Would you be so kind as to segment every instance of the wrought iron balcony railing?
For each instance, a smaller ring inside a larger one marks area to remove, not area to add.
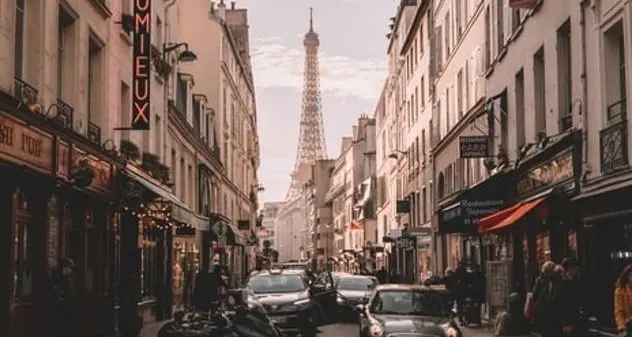
[[[16,99],[26,106],[33,104],[37,104],[39,96],[38,90],[21,79],[16,77],[14,80],[14,94]]]
[[[89,122],[88,127],[88,139],[92,142],[96,144],[101,144],[101,127],[91,122]]]
[[[600,164],[602,174],[606,175],[628,167],[628,137],[627,118],[620,118],[618,122],[612,124],[600,131]]]
[[[63,127],[72,130],[73,124],[74,112],[74,108],[59,98],[56,103],[57,111],[55,118],[56,122]]]

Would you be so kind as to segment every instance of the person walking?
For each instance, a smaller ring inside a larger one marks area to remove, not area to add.
[[[220,264],[219,256],[213,256],[213,264],[209,270],[205,271],[200,271],[196,276],[194,287],[194,294],[192,298],[193,306],[200,311],[210,311],[214,308],[213,304],[219,300],[221,296],[225,294],[229,287],[229,277],[226,273],[225,267]]]
[[[563,259],[561,265],[564,270],[564,277],[562,293],[565,299],[563,308],[564,318],[563,334],[573,336],[586,336],[588,328],[588,323],[584,316],[584,308],[585,310],[584,300],[586,292],[583,289],[579,276],[580,270],[579,261],[572,257]]]
[[[71,258],[63,258],[57,268],[52,272],[50,281],[51,291],[51,311],[54,327],[56,337],[76,337],[75,324],[77,320],[76,295],[72,279],[76,264]]]
[[[618,334],[620,337],[632,336],[632,265],[627,265],[623,270],[619,276],[616,283],[614,293],[614,313]]]

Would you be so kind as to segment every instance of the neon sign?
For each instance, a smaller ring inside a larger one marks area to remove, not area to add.
[[[134,9],[133,13],[134,21],[133,48],[133,101],[131,125],[131,129],[136,130],[150,130],[150,74],[151,70],[150,65],[151,24],[151,0],[134,0]]]

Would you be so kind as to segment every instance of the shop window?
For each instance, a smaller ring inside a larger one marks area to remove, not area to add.
[[[142,221],[141,230],[142,240],[140,248],[141,252],[141,295],[143,299],[155,298],[155,281],[157,278],[156,268],[157,268],[156,260],[157,254],[156,249],[155,232],[155,228],[151,227],[150,220],[146,219]]]
[[[31,218],[29,212],[28,196],[23,191],[19,190],[14,193],[14,205],[15,213],[13,233],[13,247],[14,269],[13,282],[14,298],[21,299],[27,298],[32,295],[33,279],[33,253],[31,229]]]

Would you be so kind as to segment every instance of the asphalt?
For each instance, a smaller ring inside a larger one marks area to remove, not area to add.
[[[324,326],[320,328],[321,332],[317,336],[324,337],[347,337],[358,336],[359,333],[357,324],[353,323],[341,323]],[[463,328],[463,337],[492,337],[493,333],[488,329],[481,328],[471,329]],[[165,322],[157,322],[155,323],[150,323],[145,325],[141,333],[141,337],[156,337],[160,328]]]

